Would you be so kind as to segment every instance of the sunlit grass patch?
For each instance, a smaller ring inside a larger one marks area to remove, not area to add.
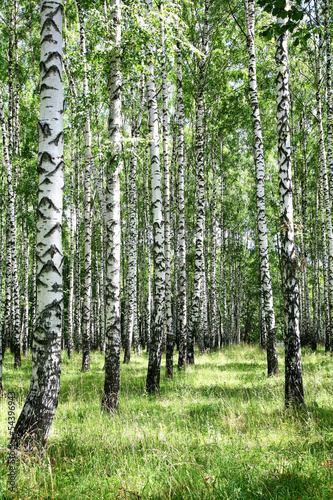
[[[92,353],[90,373],[81,373],[81,356],[75,352],[71,361],[64,352],[59,404],[44,457],[26,455],[20,460],[16,494],[8,493],[6,482],[7,408],[6,397],[2,398],[0,406],[1,445],[0,498],[51,499],[185,499],[318,499],[333,498],[333,375],[332,358],[324,354],[323,349],[316,353],[307,350],[303,352],[304,381],[307,406],[303,409],[284,410],[283,350],[279,347],[280,377],[266,378],[266,354],[255,346],[235,346],[195,357],[197,363],[181,373],[176,370],[176,355],[174,379],[166,379],[162,367],[160,395],[148,396],[144,391],[148,357],[145,352],[141,357],[133,355],[130,365],[121,365],[121,388],[119,413],[112,417],[101,412],[101,401],[104,379],[104,359],[101,353]],[[31,360],[23,360],[22,369],[14,371],[12,356],[6,352],[4,371],[4,389],[16,391],[17,418],[29,388]]]

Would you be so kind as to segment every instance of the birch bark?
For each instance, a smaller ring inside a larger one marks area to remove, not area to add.
[[[169,121],[168,92],[166,68],[166,60],[164,35],[163,4],[161,4],[162,21],[161,22],[161,35],[162,63],[161,67],[162,77],[163,113],[163,156],[164,178],[164,204],[165,258],[165,311],[164,326],[166,333],[166,377],[173,378],[173,351],[174,341],[173,322],[171,302],[171,294],[172,290],[171,283],[171,245],[170,240],[171,236],[170,229],[170,171],[169,148]]]
[[[333,196],[333,157],[332,134],[333,129],[332,126],[332,67],[331,44],[330,21],[330,0],[324,0],[324,32],[326,47],[326,77],[327,99],[327,152],[329,176],[329,188],[330,198],[332,202]]]
[[[281,252],[283,279],[284,311],[285,319],[285,405],[289,406],[292,402],[304,403],[299,324],[299,303],[298,280],[297,276],[298,260],[294,237],[293,204],[292,194],[291,153],[289,117],[290,98],[289,93],[288,53],[287,44],[288,36],[286,32],[277,36],[276,43],[276,53],[277,75],[276,79],[277,87],[277,126],[278,148],[279,185],[281,208]],[[277,22],[282,27],[286,24],[286,19],[278,18]],[[290,4],[287,2],[287,10]]]
[[[148,62],[147,88],[148,108],[148,116],[150,135],[151,187],[152,198],[151,202],[152,206],[153,230],[153,263],[154,267],[153,284],[153,312],[152,317],[153,321],[149,354],[148,369],[146,383],[146,389],[149,394],[159,390],[160,376],[161,351],[163,336],[164,313],[165,307],[165,247],[164,226],[161,191],[161,177],[160,164],[158,112],[152,49],[149,43],[147,56]],[[152,8],[152,1],[148,0],[148,11],[150,12]]]
[[[256,190],[257,212],[258,244],[259,253],[261,293],[263,300],[263,310],[262,314],[266,324],[267,340],[267,368],[268,376],[279,374],[276,341],[275,314],[273,304],[273,299],[272,284],[269,266],[268,243],[266,218],[265,203],[265,169],[262,130],[260,112],[258,98],[256,68],[255,39],[255,2],[252,0],[245,0],[246,14],[247,38],[247,43],[249,58],[249,80],[254,136],[254,156],[256,172]]]
[[[179,346],[178,369],[185,369],[187,362],[187,299],[186,260],[185,216],[184,181],[184,115],[183,92],[182,57],[181,46],[179,41],[177,44],[177,110],[178,132],[178,146],[177,150],[178,172],[178,222],[179,270],[178,292],[177,303],[177,315],[178,321],[177,326],[179,330],[178,336],[179,340]]]
[[[39,129],[39,159],[38,163],[39,185],[37,217],[37,311],[36,328],[33,333],[32,348],[32,376],[28,396],[18,420],[12,438],[12,445],[23,444],[30,449],[34,443],[45,446],[57,407],[60,381],[61,331],[63,308],[62,268],[63,264],[62,243],[62,197],[64,177],[63,146],[64,135],[63,130],[63,112],[64,106],[62,76],[62,17],[63,9],[61,0],[41,0],[41,53],[40,72],[41,96]]]
[[[210,284],[211,298],[210,302],[211,304],[210,309],[211,313],[210,344],[211,349],[218,349],[218,326],[217,309],[216,276],[217,254],[217,224],[216,220],[217,198],[217,187],[216,170],[217,162],[215,157],[212,162],[213,178],[213,184],[212,188],[213,190],[211,206],[211,255]]]
[[[82,371],[90,371],[90,365],[91,333],[91,309],[92,287],[92,270],[91,241],[91,168],[92,161],[90,116],[87,99],[89,94],[88,83],[86,55],[86,41],[83,12],[80,0],[76,0],[79,16],[80,38],[80,44],[81,56],[83,60],[83,95],[85,111],[85,128],[84,132],[85,144],[85,159],[84,182],[84,275],[83,298],[82,323]]]
[[[120,271],[121,241],[120,208],[121,126],[121,101],[122,93],[121,52],[121,7],[120,0],[112,0],[110,4],[110,12],[114,45],[111,56],[109,87],[109,120],[110,156],[107,169],[106,206],[106,271],[105,290],[106,326],[105,361],[105,379],[102,403],[102,408],[110,413],[118,409],[119,399],[120,367],[121,328],[120,315]]]
[[[141,124],[143,108],[143,93],[144,87],[142,82],[140,94],[140,106],[137,118],[135,115],[135,106],[133,100],[132,120],[131,129],[132,143],[130,153],[129,192],[128,220],[127,237],[128,244],[127,253],[127,276],[126,281],[127,303],[126,339],[126,343],[124,359],[124,363],[129,363],[130,358],[132,339],[135,351],[139,353],[137,312],[137,247],[138,243],[137,220],[137,149],[138,145],[137,141]],[[132,87],[132,96],[135,90]]]
[[[327,173],[327,167],[325,143],[323,124],[321,92],[322,72],[321,64],[322,44],[321,34],[319,37],[319,42],[318,51],[316,55],[316,91],[317,113],[319,132],[320,173],[320,199],[325,207],[326,215],[326,224],[328,244],[327,286],[328,290],[328,305],[329,311],[325,318],[326,328],[326,339],[325,344],[329,346],[331,338],[331,323],[333,316],[333,235],[331,211],[331,202],[329,193],[329,189]],[[321,217],[323,241],[326,239],[325,230],[325,221]],[[323,257],[325,260],[326,254],[326,245],[323,249]],[[327,307],[325,303],[325,310]]]
[[[75,245],[75,237],[74,214],[74,185],[73,174],[71,171],[70,182],[70,216],[69,220],[70,238],[70,260],[69,267],[70,265],[69,274],[70,281],[69,284],[69,294],[68,317],[68,343],[67,347],[68,353],[68,358],[70,359],[72,354],[73,348],[73,333],[74,319],[73,315],[74,297],[74,267]],[[72,164],[73,166],[75,161],[74,156],[74,144],[72,144]]]
[[[8,215],[7,250],[10,258],[7,258],[8,273],[6,273],[11,282],[6,284],[6,286],[11,285],[12,292],[13,310],[14,314],[11,320],[12,326],[12,333],[14,357],[14,368],[21,366],[20,341],[20,296],[17,265],[17,255],[16,224],[15,199],[13,185],[13,175],[11,158],[9,152],[7,140],[7,134],[5,120],[4,107],[2,99],[2,95],[0,92],[0,116],[2,136],[4,159],[7,177],[8,203]],[[7,316],[7,327],[9,327],[9,319]],[[10,303],[9,301],[8,308]]]

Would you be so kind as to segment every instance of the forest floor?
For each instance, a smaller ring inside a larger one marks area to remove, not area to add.
[[[121,388],[119,413],[111,418],[100,411],[104,378],[102,353],[92,352],[90,373],[80,373],[81,355],[75,354],[69,362],[66,352],[62,357],[62,371],[59,404],[44,458],[37,454],[21,455],[17,469],[16,490],[12,493],[8,491],[6,462],[8,438],[7,424],[8,412],[6,392],[0,402],[0,499],[59,499],[63,500],[146,499],[160,500],[207,499],[303,499],[333,499],[333,361],[331,355],[325,355],[322,346],[316,354],[308,350],[303,351],[303,366],[306,408],[284,410],[284,376],[266,379],[266,356],[258,347],[236,346],[196,357],[196,364],[180,374],[175,367],[174,380],[166,379],[162,367],[160,395],[149,396],[144,392],[148,355],[133,356],[130,365],[121,365]],[[16,391],[16,420],[30,385],[31,358],[23,359],[22,368],[14,372],[12,356],[6,353],[3,377],[5,391]],[[279,347],[280,368],[283,373],[283,348]]]

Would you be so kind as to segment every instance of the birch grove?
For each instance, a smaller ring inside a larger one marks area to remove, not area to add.
[[[331,352],[333,348],[332,106],[331,1],[311,0],[310,4],[270,4],[264,0],[217,4],[206,0],[187,2],[85,2],[42,1],[40,6],[24,0],[4,1],[0,8],[0,43],[2,51],[0,106],[1,137],[0,152],[0,387],[8,391],[7,367],[14,365],[18,378],[32,362],[31,385],[11,441],[15,445],[46,444],[58,402],[62,361],[72,368],[80,363],[82,382],[87,383],[94,372],[96,360],[103,356],[104,385],[100,390],[100,408],[112,417],[126,402],[122,389],[122,373],[136,374],[132,385],[149,394],[161,392],[162,382],[171,385],[200,369],[204,354],[222,367],[222,355],[240,344],[255,346],[264,358],[268,377],[285,371],[285,407],[304,403],[302,352]],[[143,374],[136,370],[138,361],[147,363]]]

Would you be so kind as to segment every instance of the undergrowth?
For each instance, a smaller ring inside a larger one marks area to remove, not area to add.
[[[196,356],[195,365],[182,372],[176,370],[176,357],[174,379],[166,379],[162,370],[160,395],[148,396],[145,392],[147,354],[132,357],[130,364],[121,366],[121,388],[119,413],[111,417],[101,412],[101,401],[104,378],[102,353],[92,352],[90,373],[81,373],[81,356],[75,353],[70,361],[63,352],[59,404],[44,455],[19,453],[15,493],[8,491],[6,458],[9,439],[7,429],[7,391],[15,391],[17,420],[30,384],[31,358],[23,359],[21,368],[14,371],[12,355],[6,353],[3,372],[4,392],[0,404],[0,498],[28,500],[57,499],[63,500],[124,499],[184,500],[229,499],[296,499],[333,500],[333,359],[321,349],[317,352],[303,350],[303,368],[306,408],[284,410],[283,348],[279,348],[280,377],[266,379],[266,355],[258,347],[236,346],[221,351]]]

